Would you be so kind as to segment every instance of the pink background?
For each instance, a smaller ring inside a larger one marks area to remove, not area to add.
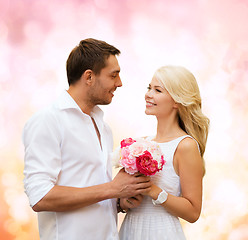
[[[212,121],[205,158],[207,171],[204,180],[204,198],[201,218],[194,224],[182,222],[186,236],[191,240],[241,240],[248,239],[248,187],[248,154],[247,150],[248,118],[248,27],[248,0],[173,0],[63,0],[0,0],[0,239],[9,240],[32,240],[38,238],[36,214],[30,209],[26,196],[23,191],[23,146],[21,142],[21,134],[24,124],[30,116],[56,98],[67,86],[65,62],[70,51],[81,39],[92,37],[106,41],[118,47],[122,52],[119,58],[123,87],[117,91],[112,104],[103,108],[105,112],[105,119],[112,127],[116,147],[122,138],[155,134],[155,119],[144,114],[145,105],[144,94],[154,71],[162,65],[171,64],[183,65],[195,74],[199,84],[203,101],[203,109]]]

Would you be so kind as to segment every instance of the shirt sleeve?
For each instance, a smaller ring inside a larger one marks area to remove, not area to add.
[[[60,147],[61,143],[61,139],[58,122],[53,114],[49,111],[45,111],[32,117],[26,124],[23,130],[23,142],[25,149],[25,155],[24,160],[25,164],[24,169],[24,184],[25,192],[29,199],[30,206],[32,207],[39,201],[53,188],[57,181],[61,168],[61,152]]]

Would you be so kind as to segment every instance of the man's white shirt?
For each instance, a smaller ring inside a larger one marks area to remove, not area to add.
[[[26,124],[23,131],[23,141],[25,148],[24,187],[30,203],[31,207],[39,201],[52,189],[54,185],[68,186],[81,188],[105,183],[112,180],[112,168],[110,156],[113,146],[113,142],[111,130],[103,121],[103,113],[100,108],[96,106],[93,110],[91,116],[84,114],[70,95],[65,91],[54,104],[34,115]],[[40,239],[45,240],[94,240],[92,239],[114,240],[118,239],[118,235],[116,223],[116,207],[115,200],[105,200],[89,206],[76,210],[64,212],[39,212],[38,216]],[[101,138],[101,148],[91,117],[93,117],[99,130]]]

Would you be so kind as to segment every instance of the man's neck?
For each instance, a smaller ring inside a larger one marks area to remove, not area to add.
[[[85,114],[90,115],[90,114],[95,106],[94,106],[91,104],[87,103],[86,99],[84,99],[82,92],[78,92],[77,89],[78,88],[74,88],[70,86],[68,90],[67,91],[77,104],[80,108]]]

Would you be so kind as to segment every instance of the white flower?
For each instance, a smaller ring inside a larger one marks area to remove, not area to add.
[[[112,166],[117,168],[122,166],[120,166],[121,153],[121,149],[122,148],[118,147],[111,153],[112,165]]]

